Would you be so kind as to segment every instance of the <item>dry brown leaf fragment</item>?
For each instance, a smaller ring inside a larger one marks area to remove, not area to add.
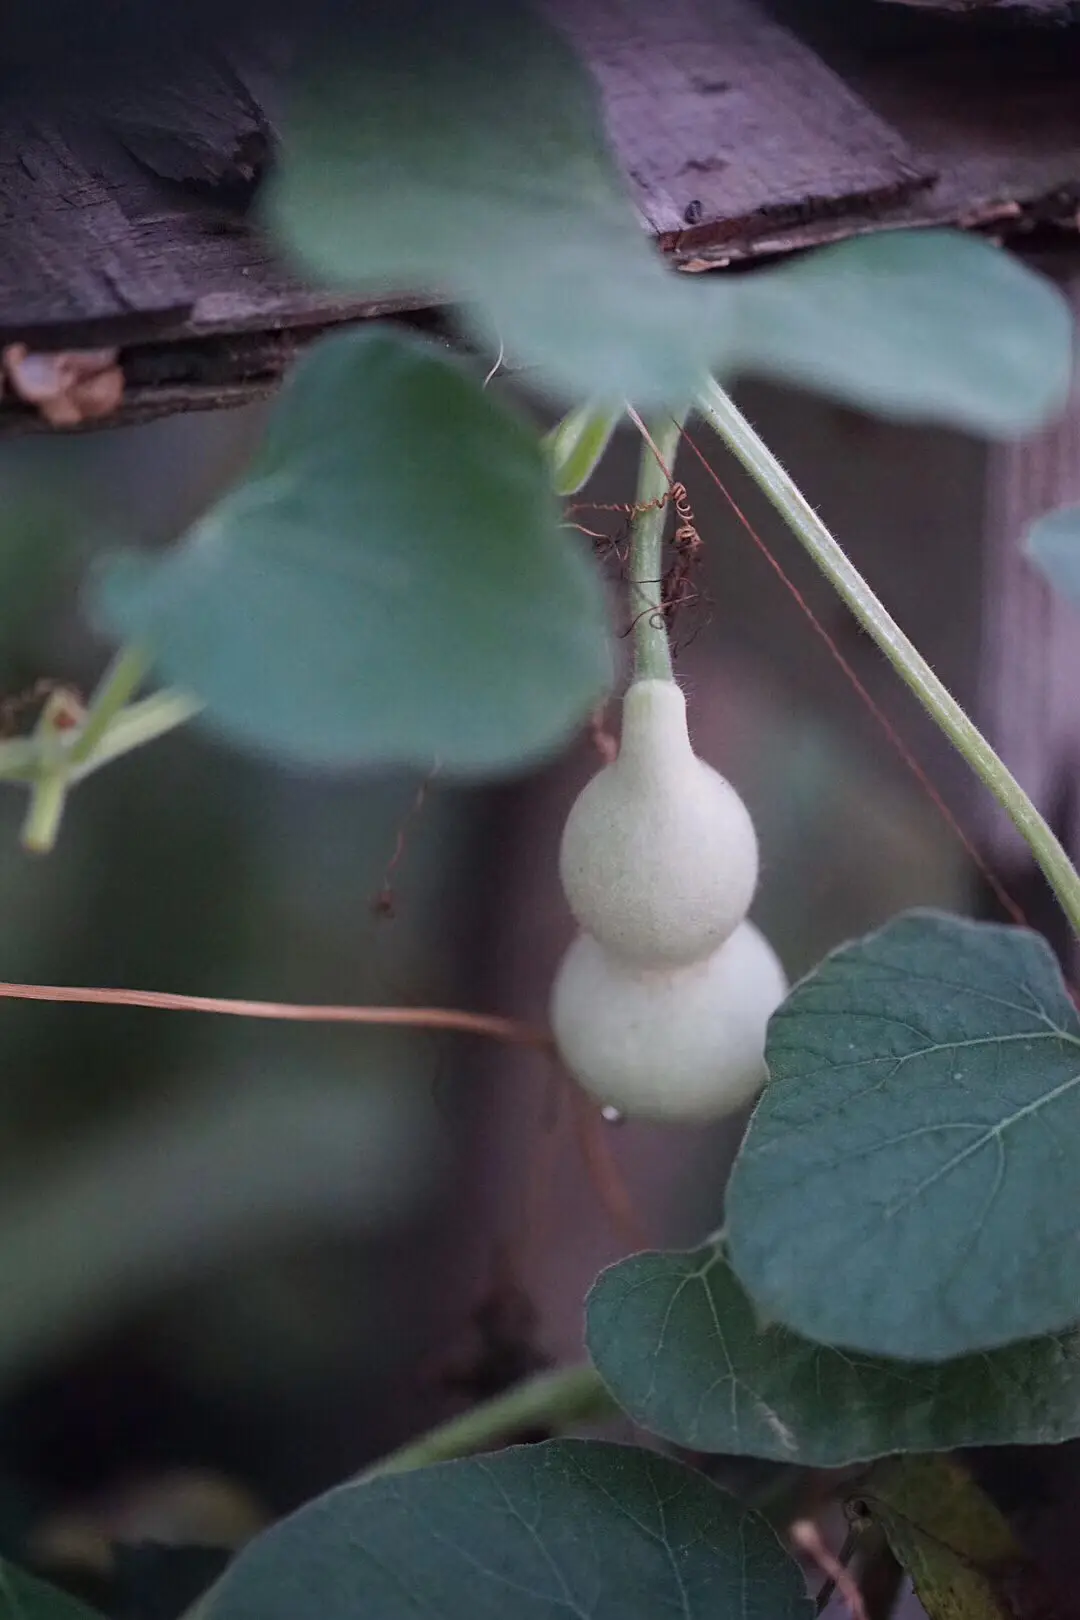
[[[116,348],[81,351],[38,352],[21,343],[7,345],[2,351],[2,372],[17,397],[36,408],[49,424],[56,427],[71,427],[110,416],[119,408],[124,396],[124,377]]]

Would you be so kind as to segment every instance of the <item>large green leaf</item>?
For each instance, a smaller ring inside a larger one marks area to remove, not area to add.
[[[1028,554],[1053,587],[1075,605],[1080,605],[1080,505],[1073,505],[1050,512],[1037,521],[1030,530],[1027,539]]]
[[[834,954],[795,990],[771,1022],[766,1053],[771,1079],[754,1114],[728,1188],[728,1229],[732,1266],[762,1314],[818,1341],[875,1354],[933,1361],[1064,1329],[1080,1317],[1080,1023],[1050,949],[1027,930],[973,923],[938,913],[911,913]]]
[[[268,193],[271,222],[292,256],[321,278],[373,293],[418,291],[459,300],[468,327],[528,367],[528,377],[573,398],[630,398],[640,405],[686,405],[706,370],[754,372],[807,386],[887,416],[937,420],[993,434],[1022,432],[1064,404],[1071,361],[1071,317],[1063,297],[1049,284],[985,241],[940,231],[882,233],[748,277],[669,275],[641,227],[608,147],[595,85],[567,43],[525,0],[406,0],[350,38],[338,34],[300,73],[283,141],[283,160]]]
[[[268,189],[269,214],[281,238],[302,264],[325,279],[376,293],[409,289],[463,300],[471,327],[571,395],[677,403],[689,397],[709,364],[721,362],[731,330],[728,304],[712,304],[712,329],[703,334],[697,320],[705,311],[693,288],[668,276],[635,216],[604,139],[598,96],[589,75],[557,30],[541,19],[526,0],[402,1],[376,17],[366,12],[361,35],[332,41],[298,76],[283,137],[280,173]]]
[[[100,613],[114,633],[150,645],[162,676],[206,700],[208,722],[238,740],[290,759],[319,764],[441,764],[450,772],[491,772],[515,766],[559,745],[603,691],[612,675],[605,601],[592,561],[561,523],[544,457],[535,435],[441,349],[401,335],[364,329],[322,341],[298,367],[276,410],[262,451],[247,478],[162,559],[122,556],[107,570],[100,589]]]
[[[681,1464],[641,1450],[588,1441],[562,1440],[336,1489],[251,1543],[200,1610],[200,1620],[353,1620],[362,1615],[384,1620],[568,1620],[654,1620],[665,1614],[688,1620],[809,1620],[812,1612],[801,1575],[766,1523]]]
[[[1007,438],[1030,429],[1066,404],[1073,364],[1073,325],[1068,303],[1050,282],[1032,274],[1014,257],[982,240],[953,231],[881,231],[740,280],[739,358],[748,370],[816,390],[886,418],[938,420]]]
[[[818,1467],[831,1467],[897,1453],[942,1451],[971,1446],[1054,1443],[1080,1434],[1080,1332],[1039,1338],[1019,1345],[938,1364],[918,1364],[852,1354],[809,1342],[781,1327],[763,1325],[718,1245],[684,1253],[645,1253],[625,1260],[602,1272],[588,1300],[588,1349],[613,1397],[641,1427],[695,1451],[754,1456]]]
[[[99,1620],[96,1612],[53,1586],[30,1575],[6,1560],[0,1560],[0,1620]]]

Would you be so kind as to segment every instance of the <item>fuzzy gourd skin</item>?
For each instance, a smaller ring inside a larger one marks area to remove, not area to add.
[[[687,729],[685,698],[673,681],[649,680],[634,681],[625,695],[620,754],[588,783],[571,809],[561,844],[560,875],[569,906],[581,927],[624,962],[653,968],[698,962],[712,953],[744,919],[756,887],[758,864],[757,838],[746,806],[728,782],[693,753]]]
[[[586,1091],[628,1116],[670,1122],[702,1123],[724,1117],[749,1101],[765,1080],[764,1048],[767,1022],[787,993],[787,981],[779,959],[757,928],[745,920],[716,952],[700,963],[674,969],[642,970],[615,959],[589,934],[580,934],[562,961],[553,990],[551,1016],[556,1043],[563,1062]]]

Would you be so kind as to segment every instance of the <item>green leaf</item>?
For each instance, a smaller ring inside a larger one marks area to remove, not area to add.
[[[274,413],[265,443],[246,480],[202,519],[183,544],[159,559],[127,555],[114,561],[99,586],[100,615],[116,636],[149,645],[161,676],[206,701],[208,721],[227,736],[287,759],[318,765],[441,763],[449,773],[488,773],[513,768],[559,746],[605,690],[612,670],[603,587],[584,550],[562,526],[543,453],[534,434],[442,350],[401,334],[360,329],[319,343],[298,366]]]
[[[566,41],[523,0],[467,0],[451,7],[428,0],[406,0],[351,37],[338,34],[300,73],[283,139],[283,161],[267,192],[272,226],[297,261],[318,277],[375,295],[408,291],[460,301],[468,329],[529,368],[529,378],[563,395],[683,408],[709,371],[754,373],[812,388],[884,416],[940,421],[996,435],[1022,432],[1064,405],[1071,362],[1072,328],[1068,305],[1051,284],[988,243],[952,231],[883,232],[754,275],[690,277],[669,273],[642,228],[607,144],[596,86]]]
[[[766,1054],[771,1077],[751,1121],[729,1185],[727,1235],[732,1266],[763,1315],[815,1340],[869,1353],[933,1361],[1065,1329],[1080,1318],[1080,1228],[1075,1193],[1080,1181],[1080,1023],[1048,945],[1030,932],[925,912],[904,915],[866,939],[839,949],[793,991],[770,1025]]]
[[[1053,285],[989,242],[953,230],[886,231],[853,240],[739,280],[739,357],[745,370],[814,390],[886,418],[937,421],[998,437],[1022,434],[1065,407],[1073,363],[1073,325],[1068,303]]]
[[[552,467],[554,488],[559,495],[566,496],[576,493],[590,480],[609,445],[612,436],[623,414],[622,408],[589,403],[570,411],[545,437],[544,444]]]
[[[72,1598],[57,1588],[25,1572],[6,1560],[0,1560],[0,1620],[100,1620],[95,1611]]]
[[[801,1574],[765,1522],[681,1464],[642,1450],[588,1441],[555,1441],[340,1488],[318,1499],[248,1546],[199,1612],[207,1620],[295,1620],[302,1614],[337,1620],[369,1615],[380,1620],[507,1620],[567,1620],[653,1620],[668,1613],[689,1620],[810,1620],[812,1611]]]
[[[1062,596],[1075,605],[1080,605],[1080,505],[1072,505],[1046,514],[1033,525],[1028,534],[1026,544],[1028,555],[1049,582]]]
[[[591,77],[561,35],[522,0],[466,0],[451,6],[431,0],[406,0],[365,17],[362,34],[336,38],[299,74],[282,140],[283,161],[267,192],[271,222],[297,261],[324,279],[376,294],[408,290],[460,299],[470,328],[536,369],[535,378],[572,395],[678,404],[692,395],[708,365],[721,363],[731,332],[730,300],[713,301],[708,334],[698,324],[705,310],[694,288],[670,276],[637,220],[605,139],[599,99]]]
[[[1080,1434],[1080,1332],[1039,1338],[1011,1347],[935,1365],[866,1357],[815,1344],[780,1327],[763,1325],[718,1245],[708,1245],[694,1252],[638,1254],[603,1271],[588,1297],[587,1340],[590,1355],[612,1395],[639,1426],[694,1451],[753,1456],[814,1467],[834,1467],[897,1453],[943,1451],[972,1446],[1055,1443]]]

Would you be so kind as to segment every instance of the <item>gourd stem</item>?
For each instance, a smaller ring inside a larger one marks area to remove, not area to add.
[[[885,608],[791,478],[724,390],[711,379],[696,403],[699,410],[764,493],[859,622],[952,743],[1003,808],[1032,851],[1074,932],[1080,937],[1080,876],[1057,837],[998,755]]]
[[[630,545],[629,578],[633,617],[634,679],[673,680],[673,669],[663,599],[663,542],[672,472],[681,433],[681,422],[670,415],[647,424],[639,421],[642,435],[640,466]]]

